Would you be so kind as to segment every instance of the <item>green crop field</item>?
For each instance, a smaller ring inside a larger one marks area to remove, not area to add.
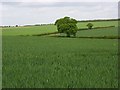
[[[118,74],[117,69],[118,62],[117,59],[118,58],[117,54],[117,40],[110,40],[86,39],[60,38],[53,38],[47,37],[45,38],[33,36],[25,37],[15,36],[7,37],[3,37],[3,87],[55,87],[78,87],[82,88],[87,87],[109,87],[113,88],[118,86],[117,83]]]
[[[38,34],[47,33],[56,32],[57,30],[56,26],[54,25],[46,25],[44,26],[33,26],[21,27],[23,26],[19,27],[11,27],[3,28],[2,30],[2,34],[7,36],[11,36],[12,34],[12,36],[21,35],[29,35]]]
[[[118,37],[119,36],[118,31],[118,27],[112,27],[108,28],[102,28],[98,29],[86,30],[81,30],[77,32],[76,37],[76,38],[79,37],[106,37],[104,36],[109,37]],[[67,35],[63,33],[61,34],[52,34],[48,36],[65,36]]]
[[[118,25],[118,21],[97,21],[95,22],[79,22],[78,25],[79,28],[88,28],[85,26],[89,23],[91,23],[95,26],[92,27],[102,27],[113,26],[117,27]]]
[[[118,36],[118,34],[117,21],[108,21],[110,22],[106,21],[104,23],[100,22],[94,22],[95,27],[116,26],[114,27],[108,28],[104,28],[78,31],[77,33],[77,37],[76,38],[58,37],[57,38],[54,34],[55,38],[48,35],[44,36],[25,36],[27,35],[31,35],[36,34],[53,32],[57,31],[56,26],[53,25],[49,26],[45,26],[23,27],[17,27],[3,28],[2,33],[2,61],[3,66],[2,71],[3,69],[2,76],[2,87],[5,88],[60,88],[113,88],[117,88],[118,86],[118,54],[119,56],[118,49],[118,39],[105,39],[77,38],[78,37],[85,37],[94,36],[92,37],[99,36],[99,37],[106,36]],[[88,22],[84,22],[84,24],[78,23],[79,28],[86,28],[85,25]],[[20,35],[26,35],[24,36],[18,36]]]
[[[80,36],[88,37],[91,36],[95,37],[93,36],[102,36],[100,37],[105,36],[118,36],[118,28],[116,27],[111,27],[113,28],[109,28],[97,29],[87,30],[83,31],[79,31],[77,34],[78,38]]]
[[[19,27],[12,27],[2,28],[2,34],[7,36],[11,36],[12,34],[12,36],[21,35],[27,35],[40,34],[47,33],[56,32],[57,31],[57,27],[54,25],[47,25],[43,26],[35,26],[21,27],[23,26]],[[117,27],[118,25],[118,21],[102,21],[98,22],[90,22],[92,23],[95,25],[92,27],[100,27],[113,26]],[[78,28],[82,29],[83,28],[87,28],[86,24],[87,26],[87,23],[90,23],[88,22],[80,22],[77,24]]]

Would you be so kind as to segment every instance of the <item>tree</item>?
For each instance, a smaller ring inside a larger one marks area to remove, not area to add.
[[[93,25],[92,23],[88,23],[87,25],[88,29],[92,29]]]
[[[61,18],[57,20],[56,20],[55,24],[57,27],[59,33],[66,33],[68,38],[69,37],[71,36],[69,35],[73,35],[75,37],[78,29],[76,23],[77,25],[77,21],[75,19],[68,17],[63,17],[65,18]]]
[[[18,25],[15,26],[18,27]]]

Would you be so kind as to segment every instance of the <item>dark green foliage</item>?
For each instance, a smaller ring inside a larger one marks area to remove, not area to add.
[[[66,17],[56,20],[55,25],[57,25],[58,32],[61,33],[66,33],[68,38],[69,36],[70,38],[70,35],[76,36],[76,33],[78,29],[76,23],[77,25],[77,21],[76,20],[69,17]]]
[[[76,24],[70,23],[66,24],[63,24],[59,26],[59,31],[63,33],[66,33],[68,38],[69,37],[71,36],[69,35],[74,35],[75,36],[77,31],[77,27]]]
[[[40,24],[36,24],[33,26],[40,26]]]
[[[18,27],[18,25],[15,26]]]
[[[120,19],[97,19],[99,20],[95,19],[97,20],[87,20],[77,21],[80,22],[105,22],[103,21],[107,22],[106,21],[110,22],[115,21],[119,21]]]
[[[92,29],[93,25],[92,23],[88,23],[87,25],[88,29]]]

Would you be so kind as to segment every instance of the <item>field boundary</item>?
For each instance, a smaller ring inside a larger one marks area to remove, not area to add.
[[[100,21],[98,22],[107,21],[120,21],[120,19],[97,19],[99,20],[95,19],[97,20],[83,20],[79,21],[78,19],[78,22],[97,22]]]
[[[85,30],[89,30],[98,29],[111,28],[116,27],[114,26],[108,26],[104,27],[95,27],[91,29],[86,28],[78,29],[78,31]]]
[[[48,33],[38,34],[34,34],[31,36],[42,36],[54,34],[58,34],[58,32],[51,32],[53,33]]]
[[[52,33],[47,33],[39,34],[27,35],[19,35],[22,36],[44,36],[54,34],[58,34],[60,32],[50,32]],[[108,28],[112,28],[116,26],[108,26],[106,27],[95,27],[92,29],[85,28],[79,29],[77,30],[80,31],[87,30],[91,30],[91,31],[95,29]]]
[[[89,37],[81,36],[83,37],[68,37],[70,38],[83,38],[96,39],[120,39],[120,36],[92,36],[94,37],[90,36]],[[52,37],[65,38],[69,38],[65,36],[50,36]]]

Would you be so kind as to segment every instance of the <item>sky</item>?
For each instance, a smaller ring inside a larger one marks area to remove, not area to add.
[[[44,24],[53,23],[57,20],[55,19],[63,18],[64,16],[68,16],[78,20],[86,20],[103,19],[114,19],[118,18],[118,0],[98,0],[98,2],[97,2],[94,0],[58,0],[3,0],[1,1],[0,2],[0,25],[27,25],[40,24]]]

